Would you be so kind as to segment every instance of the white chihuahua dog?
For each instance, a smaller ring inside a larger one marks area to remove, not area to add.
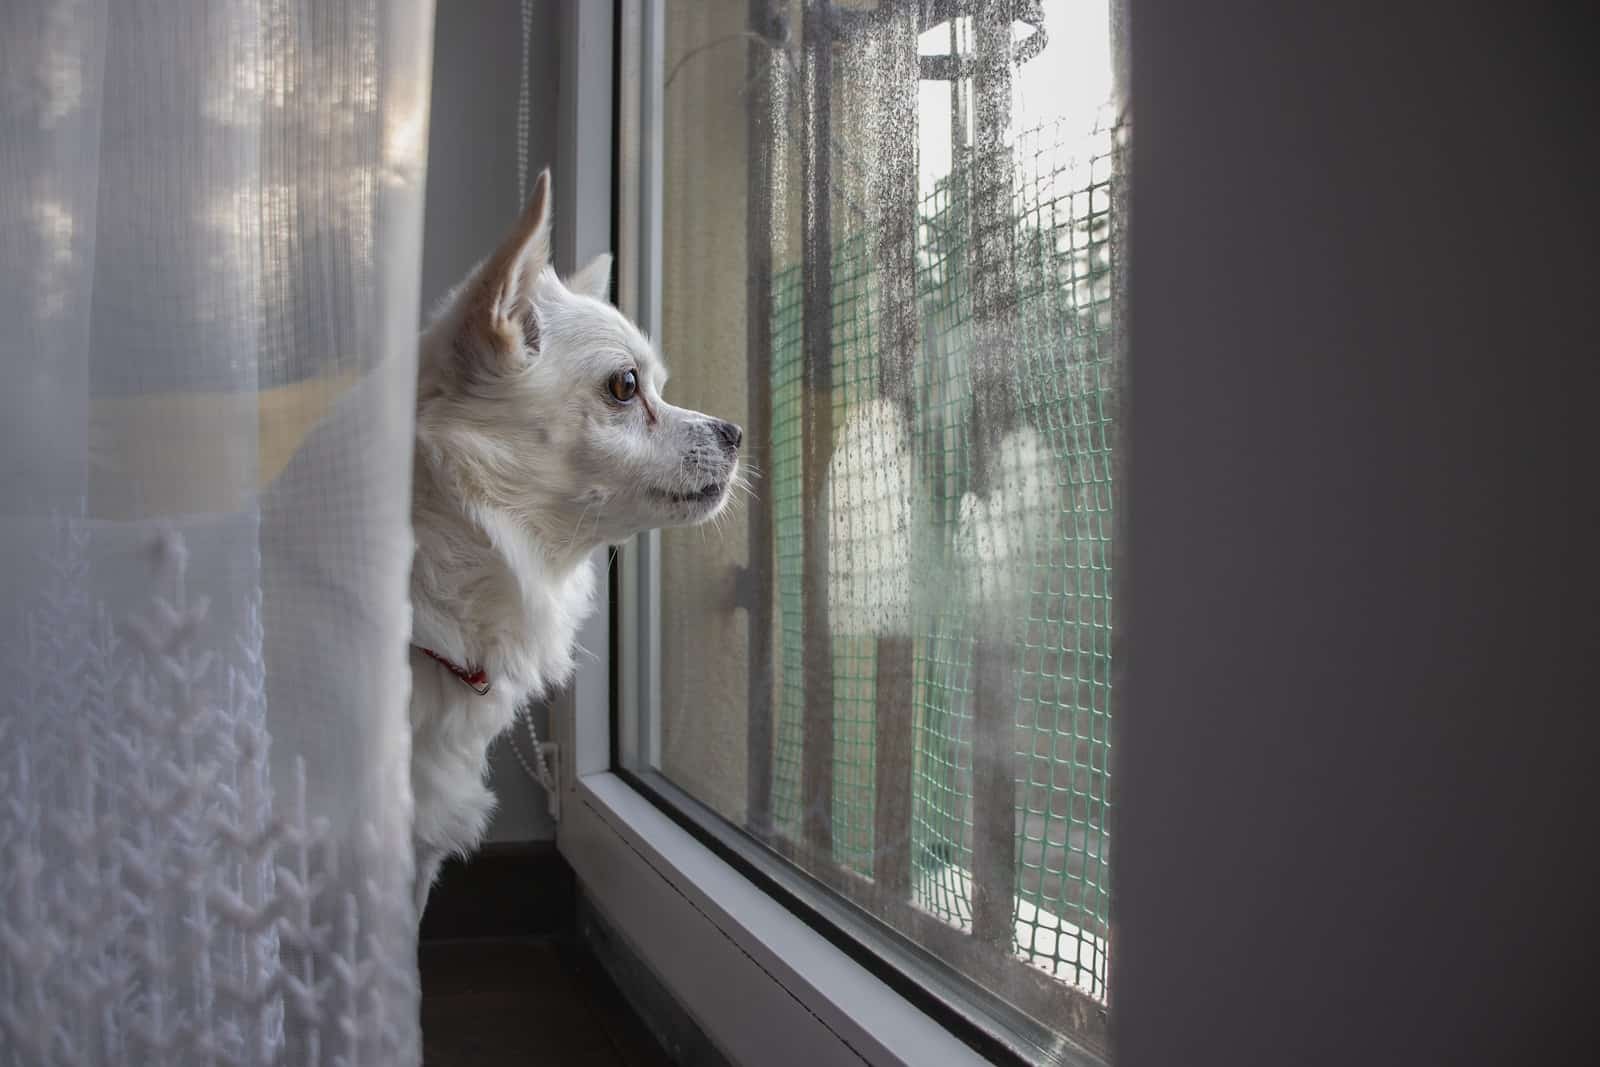
[[[519,705],[565,683],[573,673],[576,630],[590,611],[597,578],[592,552],[649,528],[704,523],[724,508],[739,477],[740,427],[662,400],[666,371],[648,339],[607,301],[611,256],[601,256],[564,281],[549,267],[549,171],[540,174],[529,202],[510,237],[448,296],[420,339],[413,510],[416,549],[410,589],[413,607],[412,780],[415,802],[416,900],[419,917],[442,860],[478,845],[495,802],[484,780],[489,744],[511,724]]]

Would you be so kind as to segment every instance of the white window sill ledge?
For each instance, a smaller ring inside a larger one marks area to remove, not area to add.
[[[960,1065],[985,1063],[983,1058],[767,895],[613,773],[599,771],[580,778],[569,791],[559,832],[559,845],[592,899],[713,1041],[736,1063],[779,1067],[786,1064]]]

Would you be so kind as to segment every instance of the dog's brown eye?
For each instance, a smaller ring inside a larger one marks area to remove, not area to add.
[[[637,392],[637,380],[635,371],[630,369],[613,375],[609,381],[609,390],[612,396],[617,400],[624,403],[632,400]]]

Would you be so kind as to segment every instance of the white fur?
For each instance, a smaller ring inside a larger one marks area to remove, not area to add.
[[[649,340],[605,299],[611,258],[603,255],[563,283],[548,266],[548,172],[544,173],[511,237],[448,296],[421,337],[413,511],[416,551],[412,574],[413,642],[463,667],[485,669],[492,690],[481,697],[437,661],[413,649],[412,758],[419,916],[442,859],[478,845],[495,802],[485,782],[488,746],[510,724],[519,705],[567,682],[574,669],[576,630],[589,612],[597,582],[592,551],[648,528],[704,522],[722,510],[739,479],[736,427],[661,400],[666,373]],[[620,403],[606,389],[611,377],[630,368],[635,370],[639,396]]]

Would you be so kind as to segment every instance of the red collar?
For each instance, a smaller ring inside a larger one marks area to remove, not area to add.
[[[430,649],[417,645],[412,645],[419,651],[433,659],[442,665],[480,696],[485,695],[490,691],[491,685],[486,671],[482,668],[468,669],[456,664]]]

